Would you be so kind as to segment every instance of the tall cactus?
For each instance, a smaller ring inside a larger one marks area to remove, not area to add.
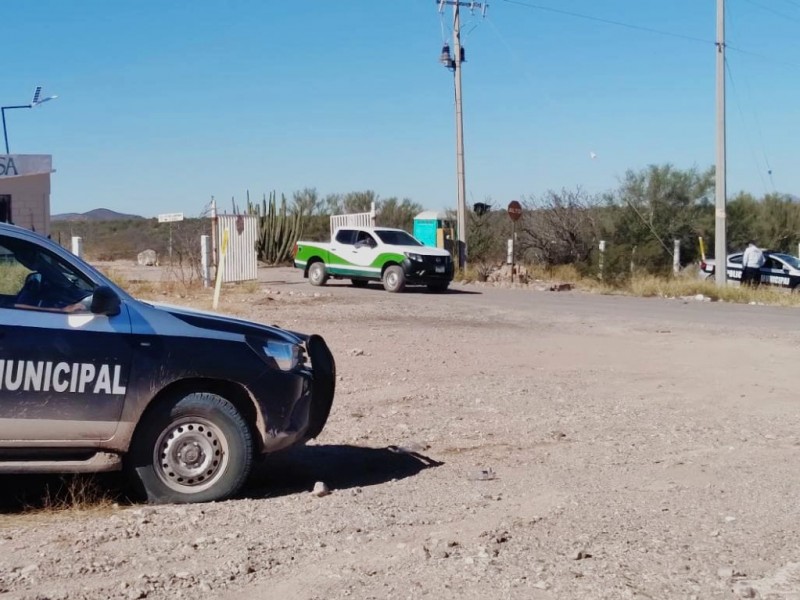
[[[272,265],[288,262],[292,258],[291,254],[295,244],[302,234],[304,216],[301,211],[289,211],[285,197],[282,193],[280,209],[276,208],[276,193],[271,192],[268,201],[265,194],[260,204],[248,202],[248,213],[257,215],[259,219],[259,238],[256,245],[259,260],[268,264]]]

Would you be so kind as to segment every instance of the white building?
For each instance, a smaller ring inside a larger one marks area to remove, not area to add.
[[[52,159],[52,155],[40,155],[0,154],[0,222],[9,222],[46,235],[50,234],[50,202]]]

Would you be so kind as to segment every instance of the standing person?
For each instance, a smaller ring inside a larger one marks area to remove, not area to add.
[[[757,287],[760,283],[760,267],[765,263],[765,258],[762,250],[756,246],[755,242],[751,239],[742,256],[742,263],[743,271],[741,281],[742,285],[749,285]]]

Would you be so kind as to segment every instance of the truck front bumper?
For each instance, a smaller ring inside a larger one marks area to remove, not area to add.
[[[413,261],[409,259],[405,259],[402,264],[404,271],[407,283],[412,284],[424,284],[442,282],[451,282],[454,276],[454,268],[453,261],[448,257],[438,257],[424,256],[422,261]]]
[[[262,442],[261,453],[270,453],[302,443],[319,435],[327,422],[334,398],[336,373],[334,359],[323,338],[316,335],[308,336],[305,346],[309,364],[305,368],[293,373],[282,374],[280,383],[273,377],[262,377],[252,391],[258,400],[264,421],[259,428]]]

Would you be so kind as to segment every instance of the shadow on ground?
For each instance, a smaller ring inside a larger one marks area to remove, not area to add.
[[[273,497],[311,491],[317,481],[324,481],[331,490],[370,486],[413,476],[425,469],[444,464],[418,453],[394,447],[378,448],[344,445],[308,445],[270,456],[257,466],[242,496],[250,498]]]
[[[324,481],[331,490],[371,486],[416,475],[422,470],[444,464],[417,453],[395,447],[377,448],[343,445],[311,445],[292,449],[270,456],[256,464],[249,480],[238,496],[253,499],[275,497],[311,491],[316,481]],[[10,515],[40,510],[98,509],[116,504],[124,505],[133,503],[128,496],[128,483],[123,472],[91,475],[0,475],[0,515]]]
[[[438,292],[429,291],[426,286],[416,285],[409,285],[401,292],[404,294],[426,294],[434,296],[451,295],[481,295],[483,292],[450,287],[446,291]],[[336,288],[342,289],[343,288],[355,289],[366,292],[377,292],[385,294],[388,293],[379,282],[370,282],[366,287],[356,288],[348,282],[336,282],[328,282],[325,287]]]

